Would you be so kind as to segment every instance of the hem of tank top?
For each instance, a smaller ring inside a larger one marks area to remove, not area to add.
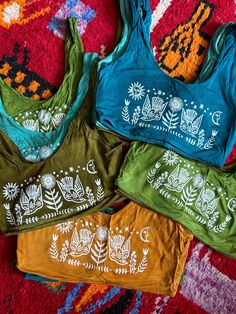
[[[11,227],[11,230],[7,229],[8,225],[4,215],[1,214],[2,218],[3,217],[5,229],[0,227],[0,231],[6,236],[17,235],[24,232],[37,230],[46,227],[65,221],[77,219],[79,217],[90,215],[94,213],[99,212],[100,208],[102,208],[106,205],[99,206],[99,204],[98,204],[96,209],[94,206],[84,211],[80,212],[76,212],[76,210],[67,216],[65,217],[59,216],[49,221],[45,219],[41,223],[37,222],[37,225],[31,224],[27,225],[25,224],[23,228],[18,229],[14,227]],[[103,203],[108,202],[110,204],[112,204],[124,198],[122,195],[118,194],[114,191],[105,197],[107,198],[101,202]],[[107,201],[107,199],[111,199],[109,200]]]
[[[74,52],[73,49],[69,49],[68,66],[69,64],[68,70],[64,75],[63,81],[54,95],[48,99],[44,100],[37,100],[27,97],[20,93],[15,89],[10,86],[4,82],[2,78],[0,76],[0,85],[4,85],[4,87],[8,89],[10,92],[14,94],[14,96],[25,102],[31,102],[30,106],[31,105],[43,106],[43,109],[47,108],[51,103],[54,99],[59,98],[63,88],[65,87],[66,83],[67,80],[71,73],[71,65],[69,61],[71,60],[71,56]],[[68,16],[67,20],[70,26],[69,29],[73,41],[72,48],[74,47],[77,48],[77,52],[82,54],[83,57],[84,53],[84,49],[80,34],[79,35],[78,29],[76,35],[71,33],[73,32],[71,30],[72,26],[71,25],[75,24],[77,19],[69,17]],[[65,54],[66,52],[66,44],[65,42],[64,48]],[[82,76],[83,69],[82,67],[81,70],[81,74]],[[3,105],[5,108],[4,104]]]
[[[84,279],[79,279],[81,281],[88,284],[98,284],[111,285],[120,288],[135,290],[140,290],[138,291],[155,294],[166,295],[172,297],[176,295],[178,288],[178,287],[174,290],[168,289],[158,290],[154,292],[148,289],[142,289],[141,287],[137,287],[137,289],[133,287],[123,284],[116,285],[114,282],[107,280],[100,280],[102,281],[96,280],[91,281]],[[61,276],[53,275],[48,275],[45,273],[38,271],[33,271],[26,267],[26,268],[20,266],[17,261],[16,266],[18,270],[24,273],[30,273],[30,274],[39,276],[58,281],[69,283],[78,283],[78,279],[69,279],[65,277]],[[152,287],[155,283],[152,279]]]
[[[150,141],[150,138],[148,138],[141,136],[140,135],[138,139],[135,139],[131,137],[128,135],[124,135],[125,133],[124,131],[123,134],[122,134],[117,131],[110,126],[110,130],[106,132],[109,132],[113,134],[118,134],[119,136],[132,142],[134,141],[137,142],[143,142],[143,143],[157,146],[161,146],[164,148],[170,149],[180,154],[181,156],[186,157],[193,161],[197,161],[213,166],[217,168],[218,166],[221,170],[222,169],[226,160],[228,156],[226,156],[225,160],[222,160],[222,157],[221,160],[221,161],[217,163],[212,163],[208,162],[205,160],[200,158],[196,158],[194,157],[189,153],[187,153],[178,148],[170,143],[165,142],[167,141],[158,140],[154,139]],[[99,128],[104,129],[105,127],[107,131],[107,128],[103,124],[99,123]],[[158,141],[158,143],[157,143],[153,141]],[[162,145],[162,143],[165,143],[165,145]],[[149,142],[146,141],[149,140]],[[96,124],[97,126],[97,121]]]
[[[193,230],[188,227],[182,222],[178,219],[173,218],[170,214],[169,216],[168,213],[163,214],[162,212],[155,209],[151,206],[148,206],[143,203],[143,201],[140,201],[135,197],[131,194],[126,192],[121,188],[119,187],[117,183],[114,184],[119,188],[115,188],[115,192],[125,196],[132,200],[132,199],[139,204],[154,211],[156,211],[160,214],[166,216],[166,217],[175,221],[180,224],[196,238],[196,239],[205,244],[211,248],[227,257],[234,259],[236,259],[236,243],[235,246],[234,255],[229,254],[225,253],[221,249],[217,249],[217,247],[213,244],[212,246],[211,242],[208,242],[208,243],[202,239],[197,234],[196,236]],[[156,207],[157,207],[155,204],[153,205]]]

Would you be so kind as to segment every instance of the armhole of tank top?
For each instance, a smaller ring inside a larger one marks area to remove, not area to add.
[[[232,54],[234,48],[235,50],[236,46],[236,40],[234,40],[234,41],[230,47],[225,52],[225,41],[227,38],[228,35],[229,37],[230,32],[225,36],[224,37],[224,42],[222,43],[222,47],[217,60],[213,69],[212,70],[211,76],[209,76],[209,80],[214,78],[212,77],[216,77],[220,75],[219,74],[218,72],[225,67],[227,63],[227,59],[231,57],[230,55]],[[231,24],[229,27],[232,26]],[[234,31],[236,31],[235,29]]]
[[[117,30],[115,46],[112,52],[98,63],[98,73],[101,69],[101,67],[104,67],[117,59],[124,53],[128,43],[131,31],[131,26],[129,10],[128,8],[129,4],[127,0],[119,0],[119,15],[118,30]],[[122,28],[122,30],[119,29]]]
[[[204,61],[202,65],[202,69],[196,82],[202,82],[206,81],[209,77],[216,63],[220,53],[223,47],[224,41],[227,34],[227,28],[233,23],[229,22],[231,23],[224,24],[219,27],[215,32],[212,37],[210,41]]]

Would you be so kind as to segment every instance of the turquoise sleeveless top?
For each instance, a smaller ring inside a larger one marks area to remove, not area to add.
[[[83,72],[77,90],[77,95],[71,107],[66,115],[62,124],[51,132],[39,132],[26,129],[17,123],[13,118],[8,115],[4,109],[4,106],[0,98],[0,128],[20,150],[23,157],[27,160],[32,162],[36,162],[47,159],[56,152],[63,140],[68,130],[70,123],[76,116],[83,103],[89,87],[89,83],[91,76],[91,68],[97,58],[96,54],[89,53],[84,55],[83,64]]]
[[[206,80],[187,84],[171,77],[161,70],[154,57],[150,44],[151,7],[148,0],[129,0],[126,4],[129,8],[132,19],[132,29],[128,44],[120,57],[110,63],[100,67],[96,92],[96,106],[95,113],[98,126],[102,126],[131,139],[161,145],[172,149],[181,154],[194,159],[218,166],[222,166],[233,147],[236,137],[236,93],[235,89],[236,67],[235,61],[236,47],[236,30],[235,25],[229,24],[227,28],[227,33],[217,60],[213,64],[212,73]]]

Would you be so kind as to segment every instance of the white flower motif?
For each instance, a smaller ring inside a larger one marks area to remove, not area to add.
[[[95,182],[97,186],[100,186],[101,184],[101,179],[96,179]]]
[[[46,174],[41,177],[41,182],[43,186],[47,189],[51,189],[55,186],[56,182],[56,178],[51,174]]]
[[[198,174],[194,177],[193,182],[193,184],[195,188],[202,188],[205,184],[206,181],[204,176],[202,174]]]
[[[149,248],[144,248],[143,251],[144,256],[146,256],[148,254],[149,250]]]
[[[36,162],[40,159],[35,155],[28,155],[24,157],[26,158],[25,159],[31,162]]]
[[[40,155],[40,156],[42,159],[46,159],[51,156],[53,152],[51,148],[47,146],[42,146],[44,147],[41,147],[39,151]]]
[[[72,172],[76,171],[75,170],[74,167],[69,167],[69,171]]]
[[[130,97],[131,97],[136,100],[138,100],[142,99],[142,98],[145,94],[145,90],[144,86],[140,85],[142,84],[138,82],[134,83],[131,83],[131,84],[128,89],[129,98]]]
[[[46,110],[41,110],[38,114],[38,118],[40,122],[44,125],[48,125],[50,121],[52,116],[51,117],[51,113]]]
[[[164,153],[163,158],[164,162],[165,160],[166,165],[170,165],[170,166],[174,165],[178,163],[178,155],[172,151],[170,150],[168,150]]]
[[[97,230],[96,234],[97,238],[101,241],[106,241],[108,237],[108,228],[106,227],[99,227]]]
[[[8,200],[12,200],[16,198],[20,191],[19,186],[15,183],[10,183],[6,184],[3,188],[3,196]]]
[[[68,222],[64,222],[59,224],[56,226],[58,231],[59,231],[64,234],[68,233],[71,229],[72,231],[73,226],[73,222],[69,221]]]
[[[180,111],[183,107],[184,104],[182,99],[178,97],[172,97],[169,101],[169,106],[172,112],[176,112]]]
[[[53,234],[52,238],[53,236],[53,241],[56,242],[58,238],[58,235],[57,234]]]

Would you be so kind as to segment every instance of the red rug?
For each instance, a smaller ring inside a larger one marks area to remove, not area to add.
[[[186,266],[183,281],[176,296],[172,298],[155,295],[100,285],[36,282],[24,279],[24,275],[15,269],[15,255],[16,237],[0,237],[0,313],[14,314],[93,313],[140,313],[189,314],[200,313],[229,314],[236,313],[236,261],[225,257],[211,250],[197,241],[193,241]],[[53,1],[45,0],[10,0],[0,2],[0,39],[2,43],[0,47],[0,76],[10,85],[26,96],[41,99],[50,97],[56,90],[62,81],[64,73],[64,48],[65,20],[66,16],[79,17],[78,27],[80,31],[86,51],[94,51],[99,53],[100,57],[107,55],[112,49],[115,40],[118,21],[118,1],[104,0],[57,0]],[[151,39],[157,59],[162,67],[167,70],[170,75],[189,81],[194,80],[197,76],[202,64],[209,40],[213,33],[220,24],[230,21],[236,22],[235,11],[235,4],[233,0],[218,1],[214,0],[207,1],[188,0],[152,0],[153,18]],[[179,32],[185,36],[184,46],[177,41]],[[236,146],[228,161],[236,160]],[[28,79],[21,80],[21,72]]]

